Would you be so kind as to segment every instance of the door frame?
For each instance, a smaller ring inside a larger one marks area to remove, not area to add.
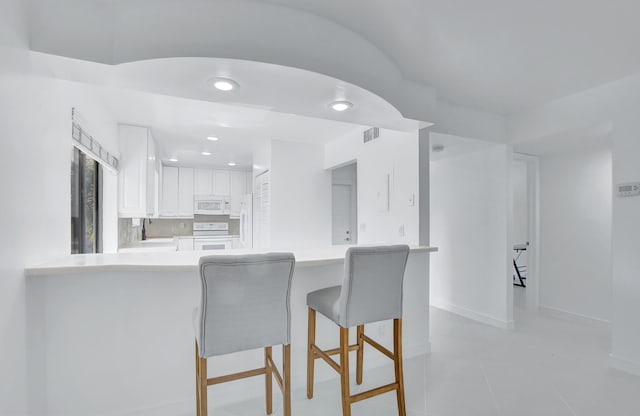
[[[540,157],[513,152],[513,160],[523,162],[527,165],[528,210],[528,216],[529,246],[527,256],[527,286],[526,290],[527,308],[535,312],[539,311],[540,273],[540,161]],[[512,281],[512,272],[508,275],[509,281]]]

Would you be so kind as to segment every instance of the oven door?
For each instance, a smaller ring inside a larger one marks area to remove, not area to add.
[[[232,249],[232,240],[228,239],[212,238],[211,239],[205,238],[194,238],[194,250],[225,250]]]

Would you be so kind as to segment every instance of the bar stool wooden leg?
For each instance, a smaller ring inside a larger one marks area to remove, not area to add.
[[[356,382],[359,385],[361,385],[363,381],[363,364],[364,342],[363,338],[364,332],[364,325],[358,325],[357,328],[357,343],[358,347],[357,354]]]
[[[207,400],[207,388],[208,384],[207,379],[207,362],[206,358],[199,358],[199,380],[200,412],[200,416],[207,416],[208,411]]]
[[[308,347],[307,354],[308,352],[307,369],[307,395],[308,399],[312,399],[314,391],[314,371],[315,355],[311,347],[315,344],[316,322],[316,311],[310,307],[308,310]]]
[[[272,415],[272,401],[273,397],[272,393],[273,375],[273,369],[271,365],[272,351],[272,347],[265,347],[265,387],[266,407],[266,411],[267,415]]]
[[[290,345],[284,345],[283,348],[283,397],[283,407],[284,411],[283,412],[284,416],[291,416],[291,358]]]
[[[402,319],[394,319],[394,359],[395,375],[397,386],[397,399],[399,416],[406,416],[406,409],[404,391],[403,366],[402,359]]]
[[[349,333],[348,328],[344,328],[340,327],[340,366],[341,380],[342,400],[343,416],[351,416],[351,405],[349,373]]]
[[[197,416],[201,416],[200,411],[200,391],[199,358],[199,350],[197,340],[195,343],[195,363],[196,385],[196,411]]]

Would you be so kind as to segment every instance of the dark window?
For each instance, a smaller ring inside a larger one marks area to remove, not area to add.
[[[102,252],[101,228],[102,224],[101,207],[100,203],[102,171],[101,165],[81,151],[74,147],[72,151],[71,164],[71,254],[86,253],[98,253]]]

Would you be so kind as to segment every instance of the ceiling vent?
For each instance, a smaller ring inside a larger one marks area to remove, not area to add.
[[[364,143],[366,143],[378,138],[379,136],[379,128],[377,127],[373,127],[363,132]]]

